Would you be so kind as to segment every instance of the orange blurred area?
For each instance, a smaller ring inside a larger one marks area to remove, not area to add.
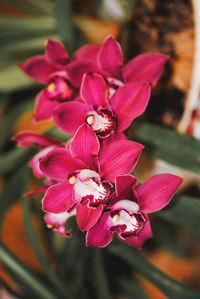
[[[54,123],[52,119],[45,120],[38,122],[34,122],[33,119],[34,113],[33,109],[31,109],[23,114],[19,119],[16,124],[14,128],[15,132],[16,133],[20,131],[26,130],[33,131],[37,133],[43,133],[53,127]]]
[[[5,216],[1,237],[1,241],[20,259],[29,267],[40,273],[44,272],[35,254],[28,241],[25,230],[24,223],[22,207],[20,203],[16,203],[10,209]],[[44,251],[45,251],[42,240],[41,229],[41,224],[38,217],[36,215],[32,215],[32,219],[34,227],[37,233],[37,235],[40,241],[40,245],[42,246]],[[9,275],[5,270],[2,264],[0,264],[0,276],[9,286],[15,287],[15,284]]]
[[[184,258],[179,258],[175,256],[169,252],[164,250],[158,250],[150,254],[145,255],[151,263],[170,276],[178,280],[188,284],[200,288],[199,272],[200,274],[200,255],[195,253],[192,257]],[[166,299],[169,298],[160,291],[160,290],[147,280],[140,276],[139,275],[139,280],[141,285],[143,289],[148,295],[151,299]]]

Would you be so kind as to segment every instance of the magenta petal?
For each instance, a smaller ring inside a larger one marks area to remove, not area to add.
[[[46,43],[46,48],[45,55],[49,63],[57,63],[62,65],[67,63],[68,57],[68,55],[63,45],[60,43],[54,40],[48,39]]]
[[[105,107],[107,101],[108,95],[108,91],[106,83],[102,76],[98,74],[94,73],[95,74],[85,74],[82,81],[80,93],[82,99],[86,104],[96,106],[103,106]]]
[[[86,203],[77,206],[76,216],[77,220],[77,223],[80,229],[81,230],[83,231],[88,230],[95,225],[102,213],[103,209],[103,205],[100,205],[96,208],[88,207],[88,204]]]
[[[94,226],[87,232],[86,239],[86,246],[95,247],[105,247],[112,241],[113,237],[113,232],[110,231],[106,229],[106,223],[107,219],[109,216],[109,212],[105,212],[95,226]]]
[[[37,96],[36,101],[35,114],[34,119],[36,122],[39,121],[47,119],[51,117],[51,113],[55,106],[58,105],[58,102],[51,100],[48,99],[46,95],[45,90],[42,90]]]
[[[71,208],[74,204],[74,203],[72,199],[73,185],[71,185],[67,182],[62,182],[64,183],[59,183],[48,188],[48,189],[43,198],[42,202],[43,210],[49,213],[61,213],[66,211]]]
[[[120,140],[122,141],[118,141],[108,144],[100,153],[100,160],[101,174],[104,179],[114,182],[116,177],[116,176],[121,175],[127,174],[131,172],[135,166],[139,158],[139,156],[144,146],[138,143],[132,141],[124,140]]]
[[[57,126],[65,132],[69,134],[74,135],[76,131],[80,126],[80,125],[84,123],[86,116],[84,106],[85,105],[79,102],[71,101],[61,104],[57,105],[57,107],[53,110],[52,114],[55,122]]]
[[[165,63],[169,58],[169,56],[157,53],[147,53],[145,54],[141,54],[132,59],[132,60],[125,65],[123,69],[123,73],[124,81],[127,82],[140,81],[138,80],[146,81],[150,82],[153,86],[155,86],[161,75],[163,71]]]
[[[135,188],[137,186],[138,182],[136,177],[126,174],[128,175],[125,175],[117,176],[115,181],[116,195],[116,196],[120,196],[121,195],[126,199],[132,198],[132,194],[133,194],[132,188]]]
[[[101,68],[106,71],[112,76],[119,78],[120,76],[120,71],[123,64],[123,56],[121,48],[118,42],[116,42],[112,36],[108,36],[110,37],[107,37],[102,46],[99,52],[98,57],[98,61]]]
[[[117,131],[121,132],[128,128],[134,119],[142,114],[146,108],[147,105],[150,97],[150,87],[148,83],[144,82],[136,82],[132,83],[128,83],[121,87],[119,87],[110,101],[111,105],[117,116],[118,125],[117,130]]]
[[[46,137],[42,135],[38,134],[34,132],[28,131],[22,131],[15,135],[12,139],[13,140],[17,142],[19,146],[27,147],[29,148],[38,146],[39,148],[43,148],[52,145],[59,145],[60,143],[60,141],[50,137]]]
[[[38,194],[45,193],[47,191],[48,187],[47,186],[44,186],[40,187],[36,188],[38,189],[32,190],[24,194],[23,193],[23,197],[28,197]]]
[[[99,50],[101,46],[101,44],[88,44],[90,45],[85,45],[80,48],[76,51],[74,55],[75,59],[79,60],[82,59],[88,59],[96,61],[97,55]]]
[[[145,241],[150,238],[152,237],[152,233],[150,223],[150,222],[147,218],[147,221],[142,229],[139,233],[138,236],[134,237],[127,238],[125,239],[120,236],[120,234],[118,234],[119,239],[128,244],[132,246],[133,246],[139,250],[141,250]]]
[[[88,125],[84,123],[84,124],[80,126],[70,143],[70,149],[72,154],[74,158],[77,158],[81,160],[92,169],[96,170],[97,157],[99,152],[100,146],[99,142],[97,137],[93,131]]]
[[[176,190],[182,182],[182,178],[179,177],[171,174],[159,174],[153,176],[149,179],[143,184],[136,189],[136,192],[138,196],[139,200],[138,205],[139,203],[140,209],[141,211],[147,213],[151,213],[159,210],[166,206],[169,202],[172,196]]]
[[[70,82],[76,87],[80,87],[81,83],[84,73],[95,72],[99,73],[100,71],[97,65],[94,61],[87,59],[83,59],[85,60],[81,60],[75,61],[69,64],[66,68],[66,70],[68,74]]]
[[[48,77],[50,74],[56,70],[56,68],[49,64],[44,56],[36,56],[36,57],[28,59],[23,65],[19,66],[23,71],[33,79],[39,82],[43,83],[47,83],[48,81]]]
[[[40,168],[43,173],[48,177],[60,180],[67,180],[69,175],[73,173],[74,173],[74,171],[82,169],[87,168],[87,167],[83,162],[72,157],[72,156],[69,150],[65,148],[60,148],[50,151],[45,157],[41,159],[40,164]]]

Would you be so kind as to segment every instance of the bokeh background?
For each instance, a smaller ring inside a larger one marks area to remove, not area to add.
[[[200,2],[196,0],[178,0],[174,1],[154,0],[0,0],[0,7],[0,176],[0,239],[0,297],[4,299],[9,298],[96,298],[101,299],[118,298],[154,299],[175,298],[200,298],[200,175],[200,20]],[[146,145],[146,149],[136,170],[140,183],[156,173],[168,172],[184,177],[184,183],[168,208],[155,214],[151,219],[154,237],[146,242],[142,254],[117,242],[105,249],[93,249],[84,247],[84,236],[79,233],[74,224],[74,236],[70,239],[64,239],[47,229],[44,224],[40,198],[23,198],[23,193],[38,186],[38,181],[32,177],[32,171],[27,167],[27,163],[34,154],[33,150],[17,148],[11,137],[21,130],[30,130],[58,137],[65,141],[66,135],[54,127],[51,120],[32,123],[35,95],[43,88],[24,75],[17,66],[32,56],[43,54],[45,42],[48,38],[55,39],[62,42],[71,56],[76,49],[85,43],[102,43],[109,33],[121,43],[126,61],[143,52],[160,52],[171,57],[157,86],[153,88],[150,102],[144,115],[135,121],[129,132],[129,137]]]

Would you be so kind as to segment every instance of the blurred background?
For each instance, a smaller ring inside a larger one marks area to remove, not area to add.
[[[118,298],[154,299],[175,298],[200,298],[200,166],[200,5],[200,0],[178,0],[172,1],[156,0],[0,0],[0,7],[0,165],[0,186],[1,190],[0,201],[0,298],[96,298],[101,299]],[[151,219],[154,237],[147,241],[141,254],[134,249],[128,248],[117,242],[105,249],[93,249],[84,247],[84,237],[72,222],[74,233],[72,239],[65,239],[56,235],[45,227],[40,198],[23,198],[24,193],[39,186],[27,164],[35,152],[31,150],[17,148],[11,137],[21,130],[30,130],[58,137],[65,141],[68,137],[54,126],[52,120],[42,121],[36,124],[32,122],[35,96],[43,87],[26,76],[17,66],[32,56],[43,54],[45,42],[48,38],[62,41],[71,57],[77,48],[86,43],[102,43],[109,33],[121,43],[125,62],[141,53],[154,52],[170,55],[170,59],[157,86],[153,88],[149,105],[144,115],[134,122],[129,132],[129,137],[146,145],[146,149],[136,170],[139,181],[143,182],[153,174],[167,172],[179,175],[185,179],[183,185],[168,208],[155,214]]]

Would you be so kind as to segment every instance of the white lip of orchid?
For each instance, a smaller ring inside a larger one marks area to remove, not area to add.
[[[119,214],[114,215],[112,218],[112,220],[113,226],[124,225],[126,225],[126,227],[122,234],[124,234],[132,232],[132,233],[136,232],[140,229],[141,225],[137,219],[134,215],[129,215],[129,213],[124,210],[119,211]]]
[[[105,114],[105,117],[104,117],[100,115],[95,111],[90,111],[88,112],[88,116],[86,120],[86,121],[90,126],[91,124],[92,129],[96,132],[101,132],[99,133],[112,129],[113,125],[113,121],[112,123]]]
[[[126,210],[132,213],[137,213],[139,210],[139,205],[137,203],[133,201],[127,200],[123,199],[125,200],[120,200],[113,205],[112,208],[113,211],[121,209]]]
[[[77,174],[77,179],[75,183],[73,189],[74,187],[75,197],[79,198],[79,202],[84,199],[89,199],[90,203],[94,205],[102,203],[107,199],[108,191],[103,185],[100,181],[100,177],[99,174],[94,171],[86,169],[83,170],[82,169],[78,175]]]

